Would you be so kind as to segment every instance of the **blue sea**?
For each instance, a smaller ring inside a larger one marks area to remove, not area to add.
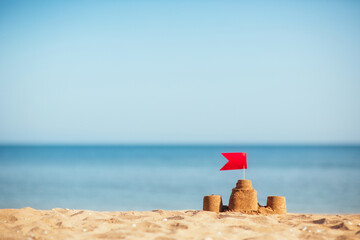
[[[242,170],[228,171],[218,171],[227,161],[220,153],[225,152],[247,152],[248,169],[246,171],[246,178],[252,180],[253,186],[258,191],[258,200],[261,205],[266,205],[266,198],[271,195],[286,196],[288,212],[307,213],[360,213],[360,146],[240,146],[219,145],[203,146],[195,145],[193,146],[0,146],[0,208],[22,208],[27,206],[38,209],[65,208],[116,211],[165,209],[166,210],[189,209],[202,209],[203,195],[218,194],[222,195],[224,204],[228,203],[230,194],[238,179],[242,179],[243,175]]]

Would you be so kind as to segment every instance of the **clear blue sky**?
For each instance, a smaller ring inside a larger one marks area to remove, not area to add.
[[[0,2],[0,143],[230,143],[290,143],[325,144],[323,143],[360,144],[360,1],[12,1]]]

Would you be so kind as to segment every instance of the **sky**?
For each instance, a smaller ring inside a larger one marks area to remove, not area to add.
[[[147,1],[0,1],[0,144],[360,144],[360,1]]]

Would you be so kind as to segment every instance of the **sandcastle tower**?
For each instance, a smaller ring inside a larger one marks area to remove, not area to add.
[[[285,214],[287,213],[286,206],[286,201],[285,197],[281,196],[268,196],[267,201],[267,207],[271,209],[272,209],[275,214]]]
[[[253,190],[252,184],[250,180],[238,180],[236,187],[232,189],[232,191],[229,202],[229,211],[234,211],[238,212],[245,211],[257,211],[258,209],[257,192],[254,188]]]
[[[203,202],[203,210],[206,211],[218,212],[217,213],[224,211],[223,206],[221,195],[212,195],[214,194],[207,196],[204,197]]]

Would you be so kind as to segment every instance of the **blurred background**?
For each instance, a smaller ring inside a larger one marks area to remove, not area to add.
[[[28,206],[40,209],[48,209],[57,207],[102,210],[202,209],[202,196],[210,194],[221,194],[226,205],[235,182],[243,176],[241,171],[218,171],[227,162],[220,152],[248,152],[247,178],[252,180],[261,204],[265,205],[267,195],[286,195],[288,212],[341,213],[360,213],[360,207],[360,67],[360,1],[127,1],[0,1],[0,208],[19,208]]]

